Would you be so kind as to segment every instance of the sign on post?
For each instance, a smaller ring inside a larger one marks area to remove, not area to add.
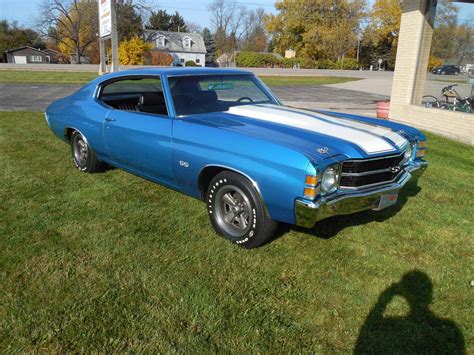
[[[99,3],[99,35],[101,39],[105,37],[110,36],[112,31],[112,17],[111,4],[111,0],[100,0]]]
[[[118,70],[118,41],[115,8],[115,0],[99,0],[98,4],[99,8],[99,28],[100,60],[99,74],[106,72],[105,57],[105,47],[104,40],[111,38],[112,56],[112,62],[111,71],[113,72]]]

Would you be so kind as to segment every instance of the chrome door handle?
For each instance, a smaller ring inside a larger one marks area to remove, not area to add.
[[[105,121],[110,122],[117,121],[115,119],[111,118],[105,118]]]

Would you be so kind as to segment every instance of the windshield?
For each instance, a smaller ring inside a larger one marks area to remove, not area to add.
[[[170,77],[168,79],[175,110],[177,115],[184,115],[213,112],[226,111],[231,107],[241,105],[269,103],[278,104],[263,88],[254,75],[198,75],[196,76],[186,76]]]

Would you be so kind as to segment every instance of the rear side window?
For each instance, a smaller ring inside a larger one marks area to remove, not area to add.
[[[163,92],[162,84],[159,77],[141,77],[137,78],[127,78],[122,80],[114,81],[105,85],[102,89],[100,100],[110,107],[118,110],[140,112],[161,115],[168,115],[167,108]]]

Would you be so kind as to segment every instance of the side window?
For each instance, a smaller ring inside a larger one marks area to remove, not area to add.
[[[111,82],[103,87],[100,98],[101,101],[115,109],[119,110],[128,111],[142,112],[161,115],[168,115],[167,109],[162,87],[161,81],[159,77],[144,77],[140,78],[129,78]]]

